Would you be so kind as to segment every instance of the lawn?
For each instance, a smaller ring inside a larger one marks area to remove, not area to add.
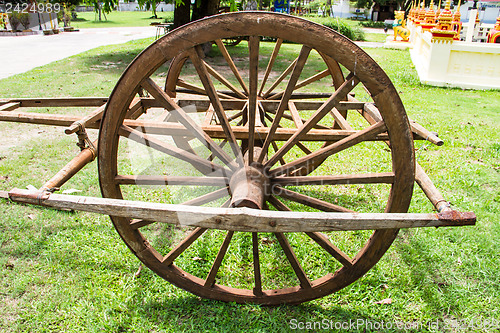
[[[416,158],[456,210],[476,212],[477,226],[458,228],[427,228],[402,230],[389,250],[374,268],[356,282],[332,295],[300,305],[266,307],[249,304],[242,305],[201,299],[166,282],[146,268],[137,277],[139,262],[118,236],[108,217],[78,212],[63,212],[11,203],[0,198],[0,273],[2,290],[0,294],[0,330],[7,332],[97,331],[114,332],[230,332],[239,331],[262,332],[286,332],[306,324],[337,328],[351,324],[349,331],[394,331],[399,327],[408,331],[489,331],[497,331],[500,326],[499,252],[500,180],[500,95],[498,91],[480,91],[440,88],[421,85],[406,50],[365,49],[388,74],[395,85],[410,117],[439,135],[446,143],[440,148],[421,141],[415,142]],[[148,39],[98,48],[0,81],[0,97],[59,96],[108,96],[128,63],[153,40]],[[6,139],[0,150],[0,190],[25,187],[29,184],[39,187],[67,162],[68,158],[76,153],[75,138],[64,135],[61,128],[0,123],[0,131]],[[100,196],[96,164],[87,166],[62,189],[79,189],[82,195]],[[416,187],[409,212],[431,212],[432,208],[421,191]],[[293,243],[298,255],[315,257],[308,247]],[[369,203],[372,194],[361,190],[356,197]],[[285,68],[294,56],[280,58],[279,68]],[[71,110],[65,112],[84,114],[90,110]],[[234,256],[245,261],[245,253],[241,251]],[[388,298],[391,304],[374,304]],[[202,265],[200,260],[191,260],[191,265]],[[212,250],[211,239],[203,240]],[[289,52],[296,51],[296,46],[292,45]],[[275,283],[282,283],[278,274]],[[148,13],[142,13],[146,23]]]
[[[152,18],[152,14],[151,11],[130,11],[124,12],[114,11],[106,15],[107,21],[103,14],[102,21],[99,21],[98,15],[94,12],[77,12],[77,19],[72,20],[71,25],[76,28],[102,28],[115,27],[148,26],[153,22],[164,22],[165,20],[168,22],[173,21],[173,12],[157,12],[158,19]]]

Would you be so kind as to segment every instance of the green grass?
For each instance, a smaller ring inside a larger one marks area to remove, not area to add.
[[[365,41],[370,42],[372,42],[385,43],[386,41],[387,36],[389,36],[391,31],[390,30],[388,34],[380,33],[365,33]]]
[[[78,212],[61,212],[0,200],[0,284],[0,330],[7,332],[62,331],[148,332],[215,331],[288,332],[295,321],[333,323],[363,320],[372,322],[406,323],[406,327],[419,327],[409,331],[460,331],[452,328],[456,321],[465,325],[471,322],[500,321],[499,261],[500,171],[500,97],[498,91],[478,91],[421,86],[406,50],[367,49],[369,53],[388,73],[400,94],[410,117],[439,135],[446,143],[441,147],[434,147],[420,141],[415,143],[417,159],[456,210],[476,212],[478,220],[476,227],[403,230],[379,263],[360,280],[332,295],[297,306],[265,307],[203,300],[169,284],[145,267],[139,277],[134,276],[139,264],[115,231],[108,217]],[[149,39],[98,48],[0,81],[1,97],[57,96],[108,96],[128,63],[153,40]],[[25,136],[23,143],[0,151],[0,191],[31,184],[38,188],[68,161],[76,152],[75,139],[49,127],[0,123],[0,132],[6,137]],[[178,263],[201,275],[206,274],[219,245],[222,233],[214,231],[203,238],[185,253]],[[251,262],[248,235],[237,233],[238,245],[230,247],[231,257],[222,265],[221,278],[233,274],[232,282],[245,286],[249,284],[243,272]],[[261,235],[269,239],[261,247],[263,258],[278,265],[278,269],[265,269],[266,283],[278,287],[294,282],[288,265],[281,265],[285,260],[272,236]],[[336,270],[335,261],[326,261],[320,250],[298,235],[290,237],[290,242],[313,278],[324,270]],[[359,187],[354,191],[334,198],[347,205],[360,205],[368,210],[377,209],[382,199],[377,188]],[[86,167],[63,187],[79,189],[82,195],[100,196],[96,164]],[[146,231],[157,244],[168,249],[179,234],[178,230],[167,228],[151,228]],[[415,189],[410,212],[431,212],[432,208],[420,189]],[[338,233],[336,240],[341,248],[365,240],[366,232]],[[340,163],[347,159],[355,169],[364,167],[362,160],[343,154],[336,161],[323,167],[337,173]],[[371,150],[361,145],[358,156],[369,156],[376,161],[387,162],[385,149]],[[277,69],[284,70],[295,57],[298,45],[285,45],[289,52],[277,62]],[[136,195],[149,195],[148,200],[161,200],[159,194],[150,189],[141,189]],[[76,108],[59,111],[65,113],[84,114],[89,111]],[[230,51],[238,54],[247,48],[244,42]],[[392,298],[392,304],[379,305],[373,303],[386,298]],[[269,57],[272,46],[262,42],[261,46]],[[217,57],[207,59],[214,67],[223,60]],[[477,325],[475,331],[494,331]],[[28,130],[34,128],[35,137],[28,137]],[[328,86],[321,80],[315,88]],[[161,79],[163,68],[153,78]],[[365,331],[395,331],[372,328]],[[174,193],[163,200],[175,200]],[[194,190],[182,195],[198,195]],[[431,329],[437,321],[440,329]],[[42,109],[37,112],[55,112]],[[357,330],[363,333],[365,325]]]
[[[151,11],[132,11],[122,12],[114,11],[106,15],[107,21],[102,15],[102,21],[99,21],[98,15],[94,12],[78,12],[78,16],[76,20],[72,20],[71,25],[76,28],[97,28],[120,27],[135,27],[148,26],[153,22],[173,22],[173,12],[157,12],[158,19],[151,18],[152,16]]]

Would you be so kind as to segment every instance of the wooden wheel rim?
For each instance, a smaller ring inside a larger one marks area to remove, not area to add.
[[[394,87],[385,73],[366,53],[345,37],[330,29],[302,19],[286,15],[262,12],[245,12],[219,15],[195,22],[173,31],[147,48],[130,64],[117,83],[109,99],[100,129],[98,163],[100,184],[103,197],[122,199],[121,189],[114,180],[117,173],[117,153],[119,137],[118,132],[130,103],[140,88],[140,83],[151,75],[166,61],[173,58],[179,53],[200,44],[217,39],[251,35],[277,37],[309,46],[333,58],[355,74],[370,92],[382,115],[389,135],[390,141],[394,178],[385,212],[406,212],[410,204],[414,179],[414,167],[413,143],[408,122],[404,108]],[[329,274],[312,282],[312,288],[305,289],[298,286],[289,288],[263,291],[263,295],[256,295],[250,290],[233,288],[216,284],[212,287],[205,287],[203,280],[184,271],[173,265],[168,266],[162,263],[163,258],[142,236],[139,232],[131,228],[129,219],[116,217],[111,217],[116,229],[129,248],[143,263],[168,281],[201,297],[225,301],[250,302],[265,304],[298,303],[325,296],[350,284],[366,273],[382,256],[391,245],[397,234],[397,229],[375,231],[365,245],[356,256],[351,267],[343,267],[333,274]]]

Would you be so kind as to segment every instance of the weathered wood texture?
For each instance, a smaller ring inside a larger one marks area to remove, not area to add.
[[[365,230],[424,227],[459,226],[475,224],[475,214],[468,212],[463,213],[454,211],[444,213],[432,214],[402,213],[345,213],[323,212],[294,212],[262,210],[247,208],[225,208],[197,207],[182,205],[174,205],[137,201],[54,194],[24,190],[14,189],[9,192],[9,197],[12,201],[32,204],[61,209],[68,209],[161,222],[188,227],[196,227],[236,231],[257,232],[302,232],[325,231]]]

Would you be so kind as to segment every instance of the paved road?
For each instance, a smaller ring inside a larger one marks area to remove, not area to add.
[[[64,33],[48,36],[39,35],[10,37],[0,37],[0,79],[8,77],[16,74],[25,72],[36,67],[80,53],[99,46],[114,44],[124,43],[132,40],[145,38],[154,36],[156,32],[156,27],[121,27],[119,28],[106,28],[84,29],[78,32]],[[382,47],[383,43],[363,42],[355,42],[362,47]],[[384,33],[382,29],[370,29],[370,32]]]
[[[0,79],[8,77],[16,74],[25,72],[36,67],[80,53],[99,46],[123,43],[132,40],[140,39],[154,36],[156,32],[156,27],[122,27],[118,28],[106,28],[82,29],[78,32],[64,33],[48,36],[38,35],[10,37],[0,37]]]

